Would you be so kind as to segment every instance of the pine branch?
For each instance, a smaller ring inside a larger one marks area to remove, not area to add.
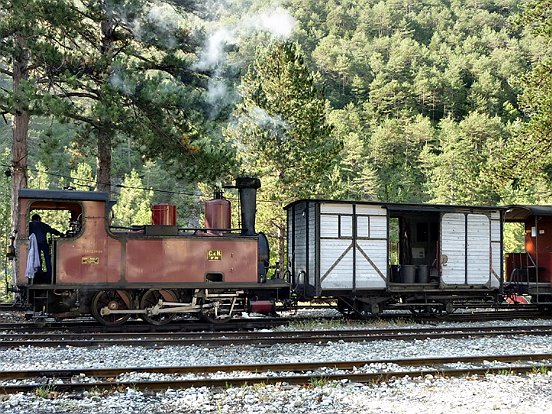
[[[13,72],[1,67],[0,68],[0,73],[4,74],[10,77],[13,77]]]

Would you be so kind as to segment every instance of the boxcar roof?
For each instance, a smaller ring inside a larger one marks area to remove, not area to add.
[[[337,200],[325,199],[300,199],[302,200],[297,200],[285,206],[284,209],[288,209],[297,204],[304,202],[326,203],[347,204],[382,206],[382,207],[392,211],[424,211],[428,212],[451,211],[482,210],[503,210],[506,208],[502,206],[475,206],[455,205],[433,204],[417,204],[395,203],[372,201]]]
[[[508,221],[523,221],[532,216],[552,216],[552,206],[540,205],[533,206],[527,205],[512,205],[507,207],[505,214],[505,219]]]
[[[108,193],[104,192],[79,191],[67,190],[48,190],[26,189],[21,189],[19,192],[19,198],[34,199],[64,200],[71,200],[88,201],[103,201],[107,202],[109,199]]]

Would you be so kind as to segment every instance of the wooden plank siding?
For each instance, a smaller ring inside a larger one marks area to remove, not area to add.
[[[502,251],[500,213],[496,211],[487,213],[443,213],[441,220],[441,245],[442,269],[442,282],[446,285],[487,285],[491,287],[498,287],[500,282]]]
[[[387,211],[380,206],[321,203],[320,208],[320,290],[327,290],[342,289],[346,290],[359,289],[385,289],[387,274]]]

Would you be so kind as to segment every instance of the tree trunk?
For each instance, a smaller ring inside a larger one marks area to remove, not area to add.
[[[19,226],[19,211],[18,194],[20,189],[27,187],[27,159],[28,153],[27,140],[30,118],[30,114],[28,110],[28,101],[22,90],[22,83],[28,79],[28,60],[29,58],[26,39],[21,34],[17,34],[15,41],[16,50],[14,55],[13,72],[12,83],[13,81],[13,92],[14,102],[12,124],[11,172],[12,176],[11,189],[11,228],[14,236],[26,237],[26,234],[16,235]],[[17,280],[16,267],[14,266],[13,283],[15,286]]]
[[[103,128],[97,132],[97,149],[98,153],[97,158],[97,183],[96,187],[98,191],[106,192],[110,193],[111,189],[111,147],[112,139],[110,131]]]
[[[97,191],[107,192],[111,193],[111,160],[112,130],[109,125],[103,124],[97,131],[97,183],[96,187]],[[113,55],[113,34],[115,26],[115,22],[107,16],[105,20],[101,22],[101,31],[102,35],[101,44],[101,48],[102,54],[108,58],[107,61],[111,61],[110,57]]]
[[[14,55],[13,74],[13,90],[14,102],[12,126],[12,161],[11,214],[11,220],[12,230],[17,230],[19,222],[18,193],[19,189],[27,187],[27,138],[30,119],[30,115],[28,111],[28,101],[22,91],[22,83],[28,79],[28,52],[25,38],[18,33],[15,40],[16,46],[16,51]]]

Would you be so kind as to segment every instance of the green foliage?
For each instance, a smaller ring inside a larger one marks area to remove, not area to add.
[[[514,252],[523,252],[525,248],[524,233],[525,235],[525,227],[524,223],[504,223],[503,240],[504,246],[503,251],[507,253]]]
[[[65,232],[69,229],[69,225],[71,216],[69,210],[33,210],[33,214],[36,213],[41,216],[42,221],[61,232]],[[46,166],[39,162],[30,173],[28,187],[32,189],[50,189],[50,177],[48,174],[48,170]]]
[[[187,227],[196,228],[200,227],[199,219],[203,206],[198,197],[199,192],[196,183],[177,180],[171,170],[167,168],[162,162],[156,162],[148,161],[140,170],[140,174],[143,175],[143,186],[147,188],[153,188],[159,190],[154,192],[152,201],[154,204],[161,203],[167,203],[176,205],[177,215],[177,221],[180,226]]]
[[[309,379],[309,386],[312,388],[319,388],[327,386],[330,382],[327,378],[323,377],[312,377],[310,378]]]
[[[441,121],[437,144],[430,144],[425,147],[422,155],[428,186],[427,191],[432,197],[432,202],[445,203],[455,203],[467,205],[477,204],[490,205],[495,204],[499,201],[490,172],[489,164],[494,163],[498,158],[500,141],[507,133],[499,118],[475,112],[457,124],[451,118]]]
[[[298,47],[295,43],[272,44],[266,49],[259,49],[257,59],[242,81],[241,90],[245,100],[235,113],[238,118],[236,127],[229,129],[229,134],[235,136],[245,147],[245,151],[241,152],[244,164],[262,177],[271,176],[277,180],[277,184],[288,189],[288,199],[313,195],[317,186],[321,184],[320,175],[333,164],[333,156],[340,150],[340,144],[331,137],[331,128],[326,120],[326,102],[322,94],[316,88],[312,74],[308,70]]]
[[[76,170],[71,170],[70,174],[72,181],[71,187],[76,190],[89,191],[92,189],[94,181],[94,174],[92,168],[89,164],[83,163],[79,163]]]
[[[50,178],[48,174],[48,171],[45,165],[39,162],[35,166],[35,168],[30,172],[29,179],[28,188],[33,189],[49,189],[50,185]]]
[[[118,226],[129,227],[136,224],[151,224],[151,202],[153,195],[153,191],[144,189],[142,181],[135,170],[131,170],[130,174],[126,175],[123,181],[117,203],[113,208],[114,218],[112,224]]]
[[[380,179],[384,184],[380,190],[378,198],[389,201],[398,202],[417,202],[424,201],[424,178],[420,170],[419,156],[425,144],[433,141],[434,132],[428,119],[419,115],[412,119],[396,119],[388,118],[374,128],[368,148],[371,160],[378,173]]]
[[[370,132],[365,123],[363,114],[353,104],[349,104],[345,108],[331,111],[328,118],[333,127],[333,135],[338,142],[343,142],[343,147],[336,159],[336,163],[327,175],[325,187],[327,196],[343,199],[353,199],[366,200],[378,198],[380,189],[380,181],[372,160],[367,149],[368,140]]]
[[[528,122],[516,126],[513,137],[505,146],[503,159],[501,166],[497,168],[497,174],[508,183],[508,193],[505,198],[513,198],[525,202],[550,203],[552,192],[551,183],[552,159],[551,155],[552,143],[552,20],[551,16],[552,4],[549,0],[533,0],[525,3],[523,13],[513,19],[519,27],[525,28],[527,38],[540,48],[533,53],[534,64],[531,71],[523,76],[523,90],[519,98],[520,108]]]

